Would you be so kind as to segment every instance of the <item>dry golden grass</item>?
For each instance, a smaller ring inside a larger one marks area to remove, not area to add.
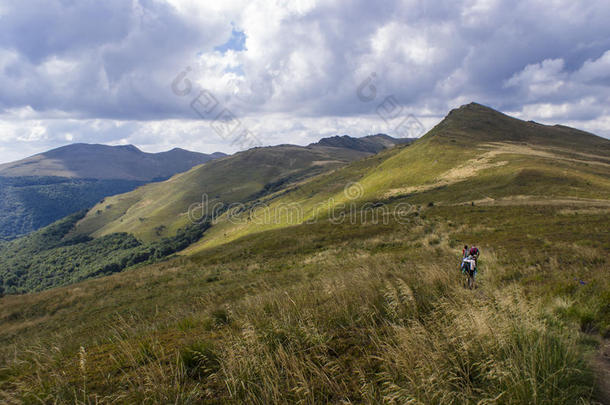
[[[151,293],[150,303],[165,303],[160,307],[110,316],[92,340],[65,333],[34,341],[15,342],[12,352],[2,351],[4,368],[0,372],[4,403],[237,403],[270,404],[300,403],[489,404],[568,404],[592,402],[594,387],[575,318],[559,318],[579,307],[582,297],[566,292],[577,272],[564,270],[567,259],[589,264],[591,277],[603,267],[604,249],[592,246],[588,248],[566,240],[560,246],[551,240],[558,230],[547,229],[540,246],[555,246],[544,254],[549,260],[540,266],[536,251],[521,251],[522,268],[515,268],[514,251],[501,243],[484,247],[477,290],[466,290],[456,264],[462,239],[494,241],[495,229],[487,224],[463,224],[444,213],[450,206],[420,211],[417,224],[390,227],[377,234],[348,227],[341,231],[359,234],[338,240],[328,239],[338,228],[301,228],[256,237],[210,252],[199,262],[182,259],[24,298],[34,305],[41,305],[36,296],[54,303],[63,292],[72,305],[112,289],[112,300],[125,299],[119,307],[142,305]],[[190,298],[181,301],[177,294],[164,300],[155,297],[157,285],[166,289],[166,295],[182,292]],[[512,208],[498,208],[493,223],[502,224],[502,213],[512,220]],[[209,276],[209,288],[188,291],[189,285]],[[268,256],[240,256],[265,245]],[[298,243],[308,246],[317,243],[325,237],[323,247],[300,252]],[[129,291],[139,294],[138,302],[118,297]],[[562,254],[581,246],[576,256]],[[454,216],[465,219],[462,206]],[[532,239],[524,234],[520,247]],[[437,220],[433,213],[442,213],[444,220]],[[574,217],[561,217],[578,225]],[[602,274],[596,284],[603,286]]]

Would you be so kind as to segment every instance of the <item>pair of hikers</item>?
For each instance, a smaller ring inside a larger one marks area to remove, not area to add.
[[[469,248],[468,245],[465,245],[462,254],[462,260],[460,268],[463,274],[466,274],[472,277],[474,283],[475,276],[478,270],[477,264],[480,253],[479,249],[474,245]]]

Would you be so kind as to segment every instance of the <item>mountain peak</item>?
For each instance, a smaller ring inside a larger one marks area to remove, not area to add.
[[[598,145],[604,148],[608,147],[607,140],[589,133],[565,126],[549,125],[540,124],[532,121],[526,121],[509,116],[490,107],[475,102],[471,102],[450,111],[444,119],[425,135],[422,139],[433,140],[440,142],[447,142],[469,146],[491,142],[513,142],[545,145],[549,146],[568,147],[577,146],[583,142],[592,145]]]
[[[453,109],[447,114],[446,118],[451,117],[466,115],[479,114],[483,113],[484,114],[499,115],[506,116],[506,115],[492,108],[476,102],[470,102],[472,103],[464,104],[457,108]]]

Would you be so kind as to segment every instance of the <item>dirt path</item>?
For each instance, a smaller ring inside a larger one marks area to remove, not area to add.
[[[599,351],[593,360],[593,369],[596,374],[599,400],[605,405],[610,405],[610,339],[603,340]]]

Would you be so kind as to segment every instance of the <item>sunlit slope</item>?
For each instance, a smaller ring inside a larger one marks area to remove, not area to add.
[[[129,232],[144,240],[152,240],[160,237],[174,235],[177,229],[189,223],[188,212],[189,207],[200,202],[205,194],[211,203],[220,202],[227,204],[250,200],[258,195],[270,192],[286,183],[291,183],[316,174],[339,167],[368,155],[368,153],[348,149],[329,147],[303,147],[283,145],[269,148],[257,148],[225,158],[209,162],[173,177],[165,182],[146,185],[132,192],[110,197],[93,207],[82,221],[77,225],[76,233],[100,236],[116,232]]]
[[[432,201],[451,203],[520,195],[592,198],[606,199],[610,197],[610,141],[582,131],[560,126],[547,126],[515,119],[478,104],[469,104],[451,112],[445,119],[411,148],[386,161],[361,181],[367,194],[373,198],[408,196],[417,202]]]
[[[212,227],[200,242],[188,249],[185,253],[193,253],[252,233],[293,225],[325,216],[354,204],[385,203],[398,200],[412,205],[437,204],[511,204],[552,203],[560,200],[575,204],[607,204],[610,199],[610,141],[582,131],[561,126],[546,126],[509,117],[492,109],[473,103],[452,111],[443,121],[411,146],[395,148],[327,174],[311,179],[305,183],[282,191],[281,195],[266,200],[264,210],[258,204],[253,212],[244,211],[228,220],[228,214]]]

